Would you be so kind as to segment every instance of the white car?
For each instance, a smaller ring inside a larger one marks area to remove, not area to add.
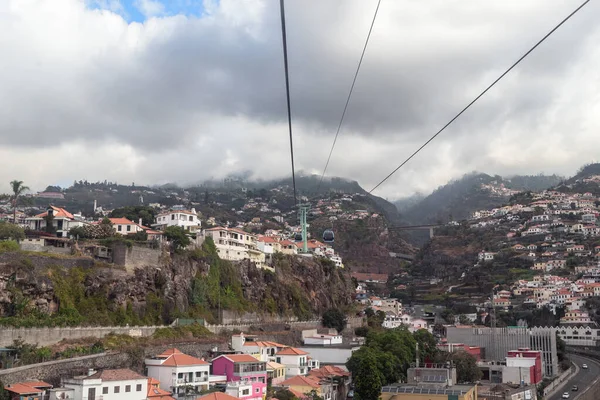
[[[571,395],[567,392],[564,392],[562,396],[563,399],[568,399],[570,396]]]
[[[582,364],[582,368],[584,369],[588,369],[588,365],[586,364]]]

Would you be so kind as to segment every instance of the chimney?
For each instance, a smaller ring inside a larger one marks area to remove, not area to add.
[[[96,212],[97,206],[97,200],[94,200],[94,212]]]
[[[191,213],[196,214],[198,213],[196,211],[195,208],[192,208],[191,211]]]
[[[141,227],[143,225],[142,222],[142,218],[139,218],[139,223],[138,223]]]
[[[88,370],[87,376],[89,376],[93,375],[96,371],[94,369],[90,368]]]

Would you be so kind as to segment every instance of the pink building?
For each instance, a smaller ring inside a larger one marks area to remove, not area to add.
[[[266,362],[260,361],[251,355],[245,354],[237,354],[233,355],[222,355],[212,360],[212,375],[222,375],[226,376],[228,382],[236,382],[251,385],[251,390],[245,390],[238,396],[242,400],[249,400],[262,399],[266,396],[267,382],[267,373]]]

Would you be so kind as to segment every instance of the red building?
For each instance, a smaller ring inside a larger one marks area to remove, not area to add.
[[[542,381],[542,356],[541,351],[534,351],[528,348],[520,348],[517,350],[512,350],[508,352],[506,359],[507,367],[528,368],[529,370],[530,383],[536,384]]]

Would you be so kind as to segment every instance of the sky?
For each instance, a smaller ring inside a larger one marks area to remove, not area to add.
[[[291,174],[278,0],[2,0],[0,4],[0,192],[7,191],[9,180],[22,180],[35,191],[56,184],[64,186],[81,179],[143,184],[194,183],[247,171],[259,179],[283,178]],[[511,0],[488,2],[477,0],[383,0],[327,174],[356,180],[369,191],[583,0]],[[425,193],[472,170],[502,175],[539,173],[573,175],[581,165],[598,160],[600,121],[600,28],[600,1],[591,1],[466,113],[374,193],[391,200],[419,192]],[[296,173],[322,173],[376,6],[376,0],[285,0]]]

